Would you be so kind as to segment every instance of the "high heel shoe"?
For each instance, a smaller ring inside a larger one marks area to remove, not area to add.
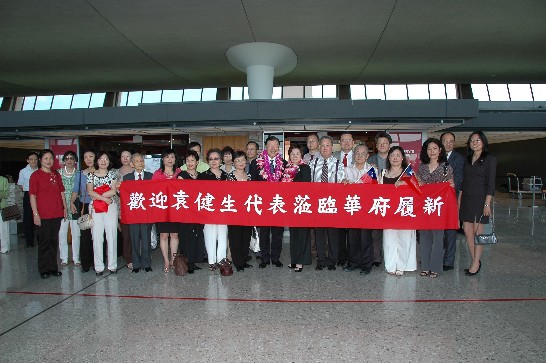
[[[481,269],[481,259],[479,262],[479,267],[477,271],[475,272],[478,273]],[[469,271],[468,267],[467,269],[464,269],[465,274],[466,273],[470,272]]]
[[[467,276],[473,276],[477,275],[480,271],[481,267],[481,259],[479,262],[479,267],[476,272],[473,273],[468,270],[470,269],[466,269],[465,274]]]

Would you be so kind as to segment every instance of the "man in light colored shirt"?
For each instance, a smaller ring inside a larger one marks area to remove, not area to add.
[[[188,145],[189,150],[193,150],[196,151],[199,156],[199,161],[197,166],[196,169],[197,172],[201,173],[209,169],[210,168],[208,164],[203,161],[202,160],[201,152],[202,148],[200,143],[196,142],[190,142]],[[187,165],[183,165],[180,170],[187,170]]]
[[[259,144],[254,141],[249,141],[246,145],[246,152],[247,160],[246,167],[245,169],[248,174],[250,170],[250,163],[257,157],[259,149]]]
[[[312,133],[307,136],[307,141],[306,141],[309,152],[305,154],[303,158],[303,162],[309,165],[316,157],[320,156],[319,147],[319,138],[317,134],[316,133]]]
[[[314,159],[310,165],[312,172],[312,181],[326,183],[341,183],[345,177],[344,168],[340,161],[335,158],[332,153],[333,145],[333,139],[329,136],[322,136],[319,143],[320,156]],[[316,270],[322,270],[326,267],[330,270],[335,270],[338,259],[339,235],[339,228],[315,228],[315,235],[317,250],[317,263]],[[328,247],[328,257],[325,252]]]
[[[373,165],[379,173],[378,176],[386,169],[386,163],[392,140],[391,136],[385,132],[380,132],[376,134],[375,138],[377,153],[373,155],[368,159],[368,163]],[[383,260],[382,253],[382,239],[383,231],[378,229],[372,231],[372,233],[374,248],[374,259],[373,266],[377,267],[381,264]]]
[[[30,152],[27,156],[26,162],[27,160],[28,165],[20,171],[19,175],[18,184],[22,189],[24,193],[23,200],[23,226],[27,247],[33,247],[34,243],[34,223],[31,205],[30,204],[29,185],[30,177],[38,168],[38,154],[35,152]]]
[[[461,189],[463,179],[464,157],[454,150],[455,138],[454,134],[450,132],[446,132],[441,135],[441,141],[445,148],[447,155],[447,162],[453,169],[455,189],[457,196],[458,196]],[[444,253],[443,270],[448,271],[453,269],[456,251],[456,244],[457,230],[444,230],[444,241],[445,249]]]

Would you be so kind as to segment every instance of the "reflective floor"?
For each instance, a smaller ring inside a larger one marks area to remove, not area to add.
[[[381,268],[375,268],[370,275],[341,271],[316,271],[307,265],[301,274],[288,269],[288,243],[283,246],[283,268],[271,267],[259,270],[255,259],[251,262],[255,267],[225,278],[204,269],[186,277],[163,273],[160,250],[153,252],[153,272],[133,274],[125,267],[115,275],[95,276],[93,272],[83,273],[72,265],[62,270],[63,276],[41,280],[37,271],[37,248],[26,249],[21,239],[8,254],[0,256],[0,362],[42,361],[47,362],[75,361],[148,362],[258,362],[339,362],[343,361],[428,362],[498,361],[505,362],[542,362],[546,360],[546,230],[544,201],[537,201],[539,208],[530,208],[530,199],[520,201],[501,195],[496,202],[496,227],[500,243],[485,250],[482,271],[476,276],[467,278],[462,271],[470,262],[462,235],[459,236],[455,270],[443,273],[436,280],[406,272],[403,277],[390,276]]]

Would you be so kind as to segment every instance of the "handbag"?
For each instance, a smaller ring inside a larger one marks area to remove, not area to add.
[[[175,253],[174,255],[173,253],[174,259],[173,263],[175,275],[178,276],[185,276],[187,273],[189,268],[188,264],[188,260],[186,256],[183,254],[179,253]]]
[[[256,227],[253,227],[249,248],[255,253],[260,251],[259,234]]]
[[[1,213],[2,219],[4,222],[12,220],[17,220],[21,219],[21,214],[18,206],[16,205],[12,205],[1,209]]]
[[[233,275],[233,268],[231,262],[227,258],[223,258],[219,263],[220,274],[223,276],[228,276]]]
[[[82,207],[81,208],[81,217],[78,218],[77,221],[80,230],[86,230],[91,229],[94,223],[93,220],[91,213],[87,214],[84,214],[84,211],[85,203],[81,203]],[[87,188],[84,194],[84,202],[86,197],[87,193]]]
[[[493,217],[492,215],[490,219],[491,229],[491,233],[475,234],[474,241],[475,245],[490,245],[497,244],[498,240],[495,231],[494,226]],[[482,215],[478,223],[480,222],[483,215]]]

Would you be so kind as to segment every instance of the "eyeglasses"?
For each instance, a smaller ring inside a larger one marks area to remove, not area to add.
[[[217,157],[215,158],[210,158],[207,160],[212,161],[218,161],[221,159]]]
[[[355,156],[360,157],[366,156],[368,154],[366,153],[355,153]]]
[[[68,156],[63,159],[65,160],[75,160],[75,158],[71,156]]]
[[[341,139],[341,142],[351,142],[354,140],[352,139]]]
[[[477,143],[482,142],[482,140],[478,138],[476,139],[471,139],[470,142],[473,143]]]

